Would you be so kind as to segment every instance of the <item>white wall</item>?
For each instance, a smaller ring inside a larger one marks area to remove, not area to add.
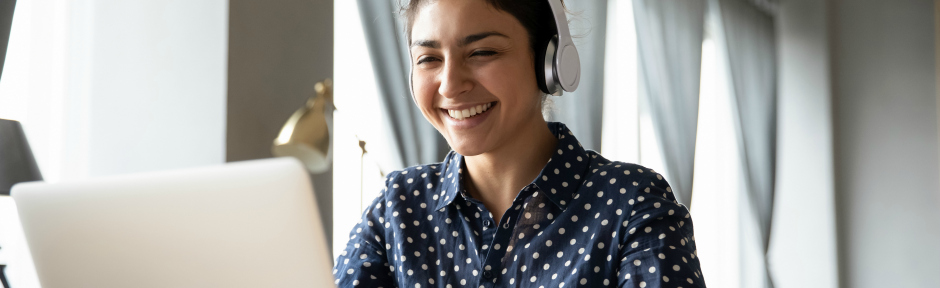
[[[89,103],[89,172],[91,176],[203,165],[224,162],[225,135],[227,23],[227,0],[200,1],[178,1],[103,1],[95,3],[91,54]]]
[[[934,3],[929,0],[883,1],[831,1],[829,18],[832,63],[833,110],[835,133],[835,157],[841,287],[940,287],[940,247],[936,244],[940,235],[940,184],[938,180],[938,141],[935,58]]]
[[[780,67],[778,181],[771,263],[777,287],[940,287],[940,249],[934,244],[940,235],[940,187],[938,179],[937,75],[933,0],[888,1],[790,0],[781,2],[777,23]]]
[[[838,286],[838,269],[836,248],[835,193],[833,180],[832,117],[830,74],[827,22],[827,1],[809,0],[781,0],[776,20],[778,52],[778,121],[777,180],[772,237],[770,251],[770,266],[775,284],[777,288],[804,287],[819,287],[834,288]]]

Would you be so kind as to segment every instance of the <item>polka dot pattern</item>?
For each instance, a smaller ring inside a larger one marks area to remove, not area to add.
[[[692,220],[687,208],[677,202],[667,182],[656,171],[634,164],[610,161],[590,150],[584,150],[570,131],[562,123],[548,123],[559,140],[557,149],[538,177],[521,190],[501,219],[495,219],[483,204],[469,195],[461,186],[463,156],[452,151],[442,163],[412,167],[390,173],[380,194],[364,212],[361,221],[352,229],[346,248],[336,260],[333,272],[338,287],[686,287],[705,287],[695,247]]]

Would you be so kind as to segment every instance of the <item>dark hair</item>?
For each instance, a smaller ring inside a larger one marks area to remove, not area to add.
[[[496,9],[506,12],[513,16],[521,23],[528,33],[530,45],[533,55],[539,55],[538,49],[544,49],[544,45],[557,33],[557,29],[551,8],[546,0],[483,0]],[[417,13],[421,6],[433,1],[440,1],[438,0],[405,0],[409,3],[401,9],[403,15],[406,21],[406,35],[409,45],[411,42],[411,38],[412,26]]]

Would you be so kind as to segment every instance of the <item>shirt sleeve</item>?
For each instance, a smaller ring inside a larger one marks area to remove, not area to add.
[[[385,232],[387,222],[384,216],[386,209],[385,193],[386,188],[372,203],[364,212],[360,221],[350,233],[350,237],[345,249],[337,258],[333,272],[337,287],[396,287],[387,255]]]
[[[618,275],[619,287],[636,287],[647,288],[670,287],[705,287],[704,279],[702,275],[694,241],[692,222],[688,209],[677,202],[667,182],[658,174],[643,181],[647,183],[634,183],[637,190],[634,198],[627,202],[632,208],[631,215],[624,226],[626,231],[621,240],[621,262]]]

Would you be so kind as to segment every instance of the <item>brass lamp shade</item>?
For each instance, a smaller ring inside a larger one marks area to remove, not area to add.
[[[332,83],[329,78],[321,82],[317,83],[315,87],[317,95],[309,99],[304,107],[296,111],[286,122],[272,146],[272,153],[276,156],[281,157],[288,156],[298,158],[303,163],[311,173],[323,173],[329,169],[332,152],[331,148],[332,112],[334,108],[332,100]]]

